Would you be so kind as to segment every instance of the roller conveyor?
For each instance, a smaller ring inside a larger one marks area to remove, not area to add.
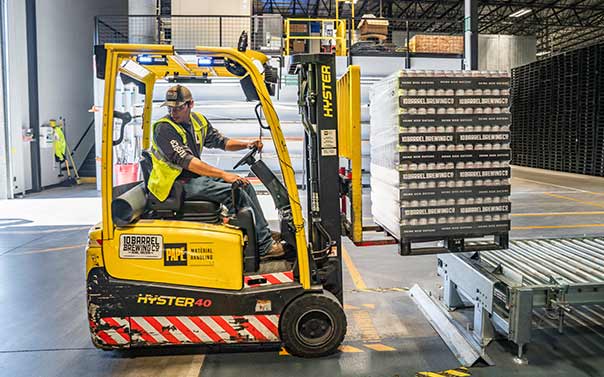
[[[524,346],[530,342],[535,318],[540,326],[557,327],[561,334],[566,326],[599,327],[604,323],[604,267],[604,238],[563,238],[557,239],[511,240],[509,249],[485,251],[478,253],[448,254],[438,254],[438,272],[444,282],[443,302],[446,308],[420,297],[416,301],[448,345],[457,354],[465,354],[464,364],[473,364],[479,357],[490,363],[486,349],[491,340],[500,335],[515,343],[518,347],[517,361],[525,362]],[[473,308],[472,326],[465,326],[459,321],[460,316],[451,315],[445,310],[445,315],[436,311],[447,308],[451,310]],[[411,292],[416,296],[423,296],[418,288]]]
[[[481,253],[481,261],[494,268],[501,264],[506,266],[523,277],[523,285],[527,286],[547,284],[551,283],[551,277],[558,276],[573,284],[578,284],[590,282],[604,282],[604,239],[598,238],[584,238],[580,239],[568,239],[518,240],[511,243],[509,249],[485,252]]]

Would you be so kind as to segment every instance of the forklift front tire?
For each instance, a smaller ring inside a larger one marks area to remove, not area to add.
[[[342,307],[336,298],[327,291],[325,294],[306,294],[294,300],[286,309],[281,317],[280,325],[281,337],[286,350],[292,355],[309,358],[325,356],[334,353],[343,340],[346,333],[347,321]]]

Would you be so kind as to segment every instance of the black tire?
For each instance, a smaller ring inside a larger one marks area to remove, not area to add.
[[[292,355],[309,358],[325,356],[334,353],[345,337],[347,324],[346,317],[342,307],[336,298],[331,293],[327,292],[323,294],[315,293],[302,295],[288,305],[280,319],[280,326],[281,338],[286,349]]]

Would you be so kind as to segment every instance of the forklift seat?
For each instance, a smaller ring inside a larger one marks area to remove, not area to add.
[[[147,208],[163,218],[169,218],[179,216],[192,220],[215,223],[220,222],[221,204],[217,202],[201,200],[197,200],[193,198],[184,199],[184,189],[181,181],[175,181],[168,197],[162,202],[150,192],[148,192]],[[152,160],[149,151],[144,150],[141,154],[140,164],[146,188],[152,168]]]

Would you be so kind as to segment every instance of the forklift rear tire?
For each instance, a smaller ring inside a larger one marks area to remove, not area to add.
[[[286,349],[292,355],[309,358],[325,356],[334,353],[343,340],[346,333],[347,321],[342,307],[336,298],[330,292],[322,294],[317,293],[307,294],[297,298],[287,307],[281,317],[280,326],[281,338]]]

